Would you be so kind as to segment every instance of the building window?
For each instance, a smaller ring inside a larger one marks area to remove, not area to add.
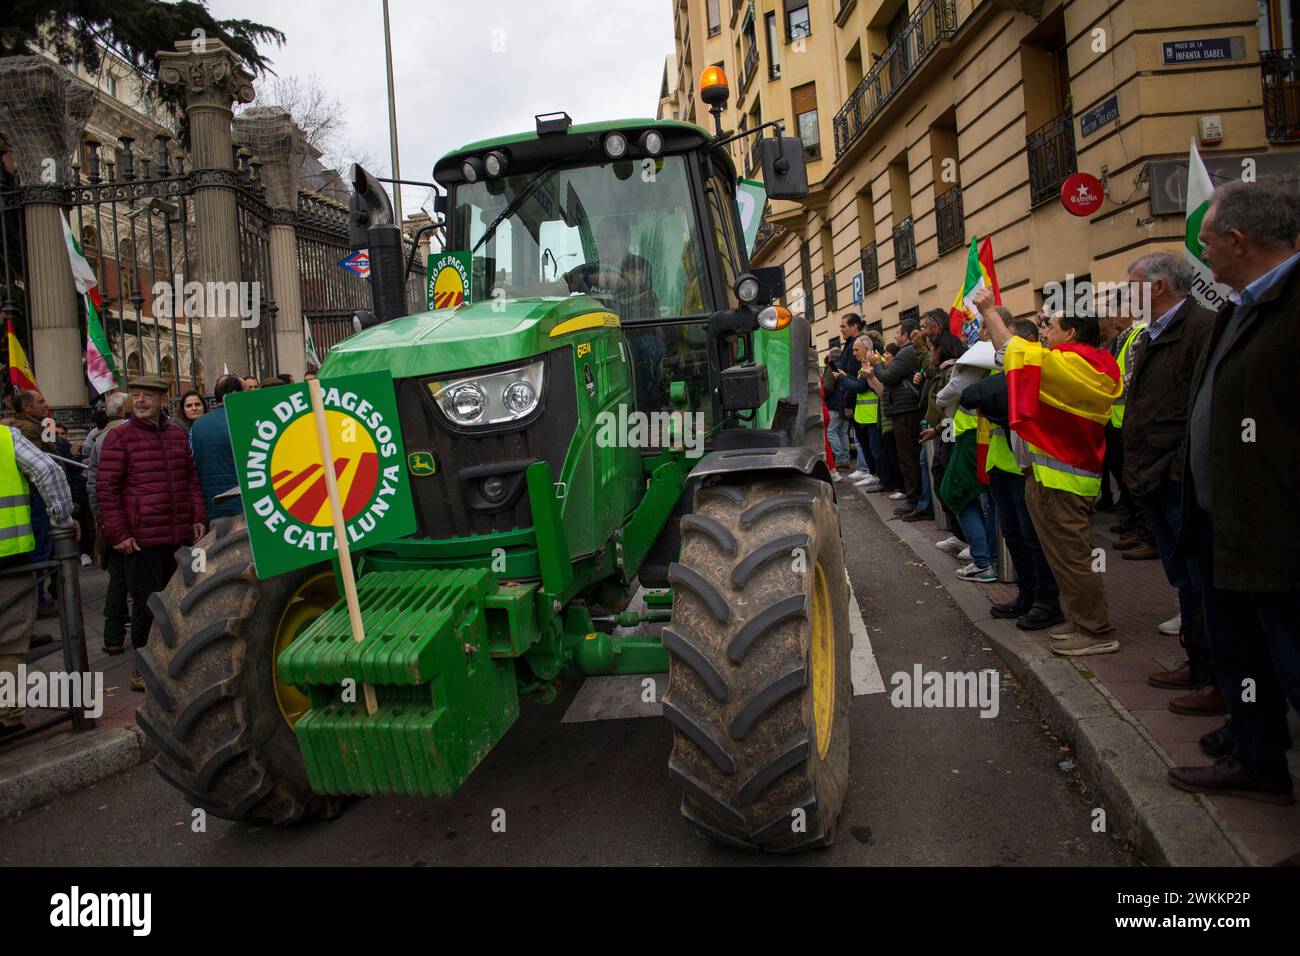
[[[768,66],[769,79],[778,79],[781,74],[780,59],[779,55],[780,45],[777,31],[776,14],[772,12],[765,14],[765,33],[769,65]]]
[[[813,288],[810,246],[809,241],[805,240],[800,245],[800,266],[801,286],[799,293],[804,315],[810,322],[814,320],[814,311],[812,307],[812,292]]]
[[[788,41],[793,41],[810,35],[811,31],[809,12],[809,3],[805,0],[785,0],[786,34]]]
[[[798,134],[807,155],[810,159],[820,158],[820,137],[816,98],[815,83],[809,83],[791,90],[792,103]]]
[[[717,35],[721,32],[720,0],[708,0],[707,6],[708,24],[708,36],[712,37]]]
[[[115,75],[109,72],[106,77],[106,89],[109,95],[113,97],[117,97],[117,79]]]

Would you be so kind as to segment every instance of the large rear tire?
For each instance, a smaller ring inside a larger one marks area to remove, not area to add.
[[[752,849],[791,851],[831,844],[847,787],[850,731],[848,713],[852,698],[847,582],[833,493],[828,483],[812,478],[777,476],[706,487],[697,494],[695,513],[682,519],[682,557],[668,572],[674,591],[673,622],[664,630],[664,645],[670,651],[669,684],[662,706],[675,731],[669,773],[683,789],[682,814],[700,830],[720,842]]]
[[[154,767],[195,806],[229,820],[286,825],[306,816],[334,816],[342,805],[340,799],[312,793],[291,723],[306,703],[294,690],[274,681],[274,659],[279,650],[337,598],[327,564],[264,580],[256,578],[244,518],[219,518],[196,549],[203,549],[206,568],[197,572],[190,547],[177,551],[178,570],[165,589],[149,598],[156,626],[137,658],[148,690],[136,722],[159,750]]]

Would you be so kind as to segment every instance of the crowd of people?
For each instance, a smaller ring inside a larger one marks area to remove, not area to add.
[[[996,582],[999,532],[1013,570],[1018,594],[989,612],[1027,631],[1048,630],[1052,652],[1069,658],[1117,652],[1121,638],[1106,601],[1106,552],[1093,541],[1096,510],[1116,510],[1116,547],[1126,560],[1161,560],[1177,612],[1157,628],[1184,647],[1184,664],[1149,676],[1150,685],[1177,692],[1167,703],[1174,714],[1228,717],[1223,726],[1201,737],[1200,747],[1215,763],[1171,768],[1170,783],[1193,792],[1233,794],[1273,803],[1293,803],[1286,706],[1300,707],[1300,529],[1300,430],[1286,415],[1284,398],[1300,292],[1300,205],[1277,184],[1234,182],[1216,188],[1198,237],[1215,281],[1230,290],[1228,303],[1215,314],[1192,295],[1198,273],[1185,257],[1160,252],[1139,256],[1127,266],[1130,289],[1145,289],[1150,304],[1140,316],[1126,308],[1070,308],[1017,319],[984,288],[973,296],[980,340],[968,345],[949,329],[949,313],[939,309],[901,322],[888,343],[852,312],[840,321],[842,345],[828,352],[823,378],[834,479],[892,498],[900,521],[925,521],[942,511],[951,534],[937,545],[965,562],[954,573],[967,581]]]
[[[238,484],[224,401],[233,392],[292,384],[291,374],[261,379],[226,374],[216,382],[211,410],[197,390],[184,391],[176,402],[174,415],[168,409],[173,383],[157,375],[141,375],[101,397],[92,414],[93,426],[80,443],[68,443],[66,432],[51,419],[49,406],[39,391],[20,391],[6,401],[8,415],[0,426],[0,570],[51,559],[50,529],[71,526],[78,536],[82,566],[97,565],[107,572],[102,651],[112,656],[126,653],[128,630],[133,650],[145,645],[154,622],[149,597],[164,588],[176,569],[176,548],[198,542],[214,519],[239,513],[239,497],[215,500]],[[0,577],[0,607],[22,613],[0,615],[0,669],[14,674],[33,643],[31,631],[37,617],[56,617],[60,611],[45,579],[38,582],[37,601],[29,601],[30,577]],[[23,713],[18,708],[0,709],[0,738],[23,729]],[[130,686],[144,692],[145,680],[138,668],[131,669]]]

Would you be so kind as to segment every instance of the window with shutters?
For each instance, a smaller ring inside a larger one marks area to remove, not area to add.
[[[820,158],[820,136],[815,83],[809,83],[791,90],[792,108],[798,133],[805,152],[810,159]]]

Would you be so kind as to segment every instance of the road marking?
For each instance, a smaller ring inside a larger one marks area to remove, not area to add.
[[[885,692],[883,678],[873,652],[867,630],[850,580],[849,583],[849,619],[852,644],[850,655],[851,677],[854,695],[858,696]]]

